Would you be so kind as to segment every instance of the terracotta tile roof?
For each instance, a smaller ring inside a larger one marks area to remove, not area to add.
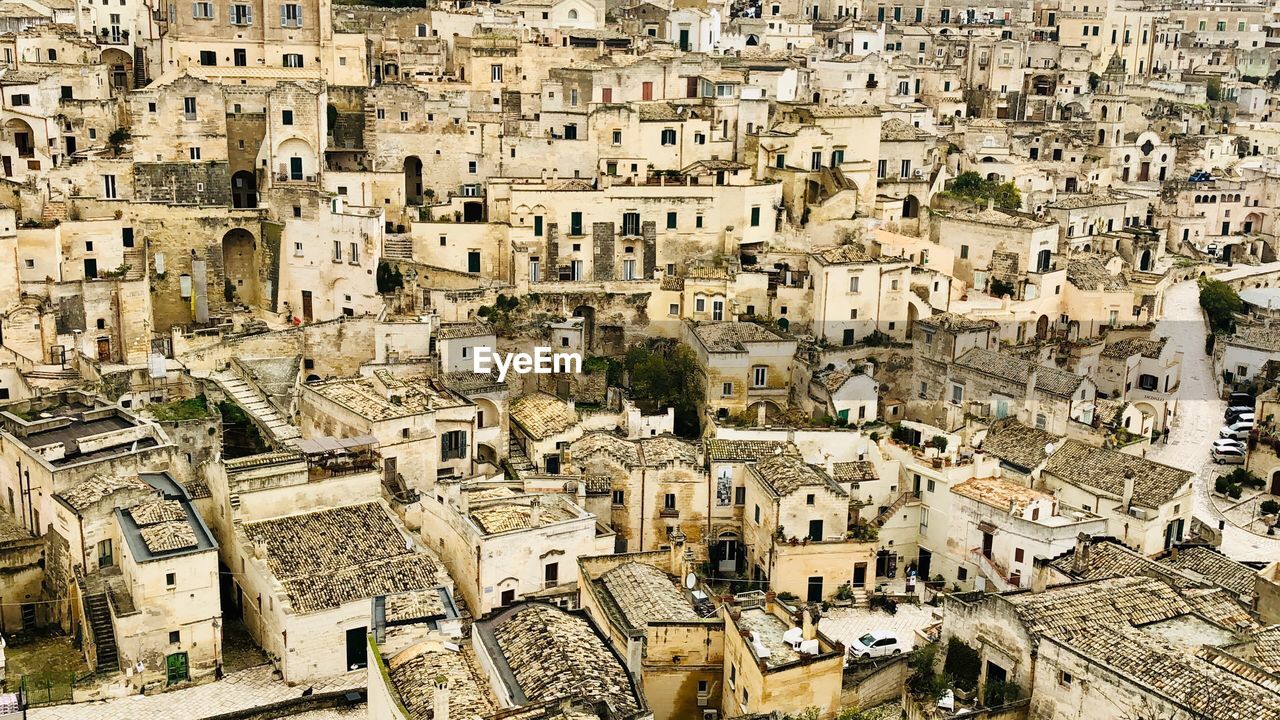
[[[601,458],[610,460],[628,468],[638,466],[640,462],[639,449],[635,443],[604,431],[595,431],[584,435],[569,445],[571,462],[578,467],[585,467],[589,461]]]
[[[748,322],[728,321],[698,324],[694,329],[694,333],[706,348],[708,352],[725,352],[730,353],[747,351],[746,344],[758,342],[784,342],[785,337],[760,325]]]
[[[132,490],[151,491],[150,487],[134,473],[126,475],[94,475],[57,495],[75,510],[80,511],[120,490]]]
[[[1074,286],[1082,290],[1108,292],[1124,292],[1129,290],[1128,282],[1122,277],[1112,274],[1099,258],[1093,256],[1069,258],[1067,266],[1067,279]]]
[[[182,520],[157,523],[141,528],[140,533],[142,539],[148,550],[154,554],[158,554],[196,547],[199,543],[193,529],[185,517],[185,512]]]
[[[1104,624],[1119,626],[1142,625],[1190,613],[1191,608],[1169,585],[1156,579],[1144,577],[1123,577],[1049,588],[1039,593],[1025,592],[1002,596],[1011,604],[1031,636],[1036,639],[1045,635],[1067,639],[1082,630]]]
[[[387,661],[388,674],[395,693],[408,712],[410,720],[431,720],[434,716],[434,700],[437,684],[442,680],[447,684],[449,717],[464,720],[488,717],[499,709],[490,694],[488,681],[476,668],[469,648],[465,646],[456,651],[450,650],[438,642],[428,641],[405,649]]]
[[[499,501],[472,508],[469,512],[470,517],[486,535],[491,535],[533,528],[532,513],[530,501],[505,502]],[[539,504],[537,527],[541,527],[579,517],[572,509],[566,506],[566,502],[555,496],[550,496],[546,499],[534,498]]]
[[[382,371],[376,371],[376,378],[364,377],[340,379],[307,385],[308,390],[328,399],[371,421],[386,420],[433,412],[438,409],[464,406],[469,402],[448,389],[443,382],[434,378],[422,377],[401,378]]]
[[[1227,671],[1187,653],[1184,649],[1159,640],[1133,628],[1096,623],[1080,628],[1063,642],[1088,658],[1137,684],[1190,710],[1191,716],[1205,720],[1256,720],[1280,718],[1280,695],[1265,690]]]
[[[1193,546],[1179,549],[1176,554],[1172,553],[1158,560],[1160,564],[1182,571],[1186,571],[1203,578],[1208,582],[1228,590],[1241,597],[1254,597],[1255,590],[1256,571],[1227,557],[1221,553],[1210,548]]]
[[[525,432],[535,439],[544,439],[566,431],[578,424],[579,420],[576,412],[570,408],[569,403],[553,395],[541,392],[535,392],[519,396],[511,402],[509,411],[511,420],[516,422]]]
[[[1252,632],[1262,628],[1261,624],[1256,621],[1250,613],[1248,608],[1239,601],[1238,596],[1222,588],[1214,587],[1210,588],[1187,588],[1180,591],[1184,599],[1196,613],[1222,627],[1239,632]]]
[[[1027,473],[1048,458],[1047,446],[1057,447],[1062,438],[1037,428],[1027,426],[1019,422],[1014,418],[1005,418],[993,422],[982,443],[981,450]]]
[[[1137,355],[1158,360],[1165,345],[1167,338],[1155,338],[1153,339],[1133,337],[1124,338],[1108,344],[1101,354],[1104,358],[1125,359]]]
[[[1247,326],[1240,329],[1226,341],[1231,344],[1246,346],[1271,351],[1280,351],[1280,334],[1273,329],[1261,326]]]
[[[978,348],[971,348],[954,361],[959,366],[1000,378],[1021,387],[1012,389],[1021,394],[1032,372],[1036,374],[1036,390],[1067,398],[1072,396],[1083,381],[1083,377],[1050,366],[1040,365],[1024,359],[1001,353]]]
[[[470,321],[466,322],[447,322],[441,323],[437,333],[438,339],[453,339],[473,337],[480,337],[494,334],[493,329],[484,323],[477,321]]]
[[[797,455],[781,454],[758,462],[750,468],[765,486],[778,496],[787,496],[804,487],[825,487],[838,495],[843,496],[848,494],[821,469],[807,463]]]
[[[676,585],[676,581],[664,571],[651,565],[638,562],[629,562],[607,570],[596,582],[604,587],[617,605],[630,628],[640,629],[655,621],[682,621],[699,619],[690,601]]]
[[[835,481],[839,483],[851,482],[855,483],[874,481],[878,479],[874,464],[870,461],[835,462],[832,467],[832,474]]]
[[[181,503],[173,500],[154,500],[134,505],[128,509],[137,525],[142,526],[152,525],[172,521],[183,520],[187,518],[186,512]]]
[[[245,524],[244,531],[249,541],[265,544],[267,568],[283,586],[289,601],[297,613],[308,613],[340,606],[345,603],[408,590],[420,590],[436,586],[440,572],[434,557],[423,551],[406,548],[407,541],[398,524],[380,503],[374,502],[276,518]]]
[[[917,320],[917,325],[957,332],[965,332],[997,329],[1000,325],[996,321],[988,319],[976,319],[955,313],[947,312],[937,314]]]
[[[645,465],[649,467],[653,467],[671,464],[696,465],[701,464],[697,446],[691,443],[669,436],[642,437],[638,442],[641,456]]]
[[[1275,625],[1252,634],[1251,639],[1254,644],[1254,661],[1262,668],[1272,673],[1280,674],[1280,625]]]
[[[877,258],[870,252],[864,243],[856,242],[851,242],[836,246],[816,249],[811,253],[821,263],[825,265],[852,264],[859,264],[875,262]]]
[[[625,717],[640,710],[640,703],[626,667],[584,616],[541,603],[526,603],[508,610],[483,623],[477,623],[480,632],[489,633],[522,694],[530,701],[538,702],[570,697],[584,697],[605,701],[616,715]]]
[[[1089,487],[1118,499],[1123,495],[1126,473],[1131,471],[1134,476],[1133,502],[1143,507],[1154,509],[1178,496],[1192,479],[1193,473],[1113,450],[1091,447],[1076,440],[1067,440],[1048,460],[1043,471],[1073,485]]]
[[[1076,568],[1076,548],[1050,561],[1053,567],[1068,576],[1082,580],[1095,580],[1104,578],[1137,576],[1159,573],[1162,569],[1157,562],[1139,554],[1111,538],[1092,538],[1088,547],[1087,560],[1082,560],[1080,568]],[[1177,578],[1164,577],[1168,580]]]
[[[882,122],[880,133],[881,142],[890,141],[908,141],[923,140],[927,134],[910,124],[898,118],[891,118]]]
[[[709,439],[704,442],[709,460],[713,462],[734,460],[749,461],[757,461],[781,454],[790,454],[799,455],[799,449],[792,443],[785,441],[722,439]]]
[[[396,593],[385,597],[384,602],[385,617],[388,622],[411,621],[429,618],[445,617],[447,613],[441,594],[444,591],[440,588],[431,588],[425,590]]]

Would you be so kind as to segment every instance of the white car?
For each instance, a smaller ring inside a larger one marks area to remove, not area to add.
[[[848,650],[850,657],[863,659],[901,654],[904,650],[904,644],[895,633],[885,630],[876,630],[863,635],[850,643]]]
[[[1225,439],[1235,439],[1242,440],[1247,438],[1254,425],[1252,420],[1247,421],[1241,420],[1225,426],[1220,430],[1219,437]]]
[[[1241,449],[1245,446],[1240,440],[1223,438],[1221,438],[1213,442],[1212,450]]]

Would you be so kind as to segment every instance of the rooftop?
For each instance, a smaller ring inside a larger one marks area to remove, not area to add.
[[[1036,364],[1028,360],[1003,353],[991,351],[981,348],[971,348],[955,360],[956,365],[1003,379],[1018,386],[1016,390],[1021,393],[1034,373],[1036,390],[1059,396],[1070,398],[1085,379],[1078,375],[1060,370],[1055,367]]]
[[[400,378],[378,370],[373,377],[345,378],[307,385],[308,389],[368,420],[375,422],[433,412],[438,409],[467,405],[468,401],[447,388],[443,382],[437,379],[424,377]]]
[[[975,319],[956,313],[946,312],[919,319],[916,323],[920,326],[955,332],[971,332],[997,329],[999,325],[996,321],[988,319]]]
[[[212,534],[192,505],[185,489],[166,473],[144,473],[138,478],[156,493],[155,497],[115,510],[122,535],[135,561],[143,562],[200,552],[215,550],[218,546]]]
[[[550,496],[546,499],[534,498],[523,501],[490,501],[478,507],[472,507],[469,512],[470,517],[485,535],[492,535],[521,530],[526,530],[536,526],[541,527],[576,518],[580,516],[556,496]],[[538,503],[538,522],[534,522],[532,506],[533,501]]]
[[[1122,498],[1125,485],[1126,473],[1132,473],[1134,479],[1133,504],[1154,509],[1180,495],[1193,477],[1193,473],[1113,450],[1091,447],[1076,440],[1068,440],[1048,459],[1043,471],[1071,484],[1086,486],[1118,499]]]
[[[799,450],[794,444],[787,441],[757,440],[720,439],[711,438],[704,442],[709,460],[713,462],[737,460],[744,461],[757,461],[780,454],[792,454],[799,455]]]
[[[857,483],[874,481],[879,479],[874,464],[870,461],[850,461],[833,463],[832,468],[833,479],[839,483]]]
[[[1058,195],[1057,199],[1048,203],[1046,207],[1050,209],[1074,209],[1126,203],[1127,198],[1117,197],[1108,193],[1068,193]]]
[[[770,343],[783,342],[787,340],[784,336],[755,323],[734,321],[697,324],[692,330],[709,352],[720,352],[731,353],[748,351],[746,345],[752,343]]]
[[[1100,355],[1104,357],[1116,359],[1125,359],[1137,355],[1158,360],[1165,345],[1167,338],[1157,338],[1153,339],[1134,337],[1121,339],[1107,345]]]
[[[838,495],[847,495],[823,470],[807,463],[797,455],[780,454],[758,462],[750,468],[766,488],[779,497],[789,495],[804,487],[823,487]]]
[[[1254,325],[1240,328],[1227,340],[1230,344],[1247,346],[1270,351],[1280,351],[1280,332],[1268,327]]]
[[[835,246],[815,249],[811,253],[820,263],[826,265],[871,263],[876,261],[877,257],[873,255],[864,243],[856,242],[850,242]]]
[[[1175,549],[1157,562],[1193,577],[1202,578],[1208,582],[1228,590],[1241,597],[1254,597],[1255,590],[1256,571],[1229,558],[1216,550],[1201,546],[1192,546]]]
[[[1047,459],[1050,447],[1056,447],[1061,438],[1043,430],[1025,425],[1013,418],[1003,418],[992,423],[980,447],[983,451],[1024,472],[1029,472]]]
[[[997,478],[972,478],[951,487],[952,492],[1006,512],[1021,513],[1032,503],[1038,500],[1054,500],[1052,495],[1012,482]]]
[[[1051,226],[1055,223],[1036,220],[1022,215],[1008,213],[995,209],[983,209],[955,213],[944,216],[947,220],[951,220],[1010,228],[1034,230]]]
[[[740,629],[749,634],[751,641],[748,646],[759,645],[768,651],[767,657],[758,659],[763,661],[767,670],[799,661],[801,654],[782,638],[791,626],[773,614],[760,607],[749,607],[743,609],[735,622]],[[757,650],[753,647],[753,654]]]
[[[477,321],[469,321],[465,322],[442,322],[437,332],[437,338],[442,340],[486,336],[495,334],[493,329],[484,323]]]
[[[534,392],[521,395],[511,401],[509,411],[511,420],[515,422],[530,436],[536,440],[545,439],[569,430],[579,423],[578,415],[568,402],[544,392]]]
[[[409,647],[387,660],[388,675],[397,695],[408,712],[410,720],[431,720],[434,716],[434,699],[437,686],[442,680],[447,684],[449,717],[468,719],[489,717],[498,709],[490,693],[488,681],[476,668],[468,646],[454,650],[437,641],[427,641]]]
[[[79,512],[121,490],[150,491],[150,487],[135,474],[95,474],[57,495],[72,509]]]
[[[630,628],[645,628],[650,622],[671,621],[691,621],[700,619],[694,609],[691,601],[677,585],[677,581],[659,568],[639,562],[628,562],[605,571],[596,582],[597,586],[602,586],[616,605]]]
[[[1091,255],[1071,257],[1067,264],[1067,279],[1074,286],[1082,290],[1105,292],[1124,292],[1129,290],[1128,284],[1123,277],[1111,273],[1105,266],[1101,259]]]
[[[413,547],[389,512],[379,503],[373,502],[275,518],[244,524],[244,533],[250,542],[263,548],[268,569],[282,586],[295,612],[308,613],[338,607],[346,603],[407,590],[421,590],[436,586],[441,573],[434,557]]]
[[[567,611],[544,603],[521,603],[475,623],[473,629],[495,666],[495,672],[519,704],[577,697],[604,701],[617,716],[626,717],[642,709],[640,697],[624,664],[605,639],[598,632],[584,613]]]
[[[1069,585],[1051,587],[1040,593],[1022,592],[1001,596],[1011,605],[1034,640],[1046,635],[1058,638],[1068,638],[1082,630],[1102,624],[1117,626],[1137,626],[1164,620],[1191,612],[1191,608],[1173,588],[1160,580],[1146,577],[1120,577]]]

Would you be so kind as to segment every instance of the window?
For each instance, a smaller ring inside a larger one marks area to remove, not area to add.
[[[558,583],[558,562],[547,563],[544,569],[544,587],[550,588],[556,586]]]
[[[633,280],[637,279],[636,270],[636,261],[633,259],[627,259],[623,261],[623,280]]]
[[[197,119],[197,112],[196,97],[184,97],[183,101],[184,115],[186,120],[193,121]]]
[[[735,504],[740,506],[745,505],[745,497],[746,487],[735,487],[734,494],[734,500]]]
[[[111,539],[107,539],[97,543],[97,549],[98,567],[108,567],[114,565],[113,543]]]
[[[616,506],[624,505],[625,494],[625,490],[612,490],[612,504]]]
[[[283,66],[289,68],[300,68],[304,66],[303,55],[296,53],[288,53],[283,55],[282,60]]]
[[[466,451],[467,447],[467,435],[466,431],[458,430],[444,432],[441,437],[441,460],[446,461],[452,459],[465,459],[467,455]]]
[[[333,249],[333,261],[337,263],[341,262],[343,257],[342,252],[342,243],[338,240],[334,240],[332,245]]]
[[[213,19],[213,2],[202,1],[193,3],[193,19]]]
[[[70,100],[74,99],[74,92],[72,86],[61,86],[60,91],[60,95],[61,99],[66,100]]]
[[[1014,555],[1014,561],[1019,563],[1023,562],[1024,558],[1024,550],[1021,548],[1016,548]]]
[[[176,573],[170,572],[165,574],[165,583],[168,588],[172,588],[176,587]]]
[[[907,159],[901,160],[900,169],[900,177],[904,179],[910,177],[911,173],[911,160]]]
[[[1061,685],[1068,686],[1073,683],[1073,676],[1069,673],[1065,671],[1060,671],[1058,680]]]
[[[927,534],[929,519],[929,507],[920,507],[920,515],[919,530],[921,534]]]
[[[190,147],[189,150],[189,156],[191,160],[196,161],[201,160],[201,149],[198,147]]]
[[[958,405],[963,402],[964,389],[962,385],[953,384],[951,388],[951,402]]]
[[[480,252],[477,250],[470,250],[468,253],[468,272],[473,274],[481,272]]]
[[[359,244],[355,242],[351,242],[349,245],[349,263],[355,265],[359,265],[360,259]]]
[[[1038,429],[1045,429],[1047,426],[1047,418],[1045,414],[1041,413],[1037,413],[1035,420],[1035,424]]]
[[[806,495],[806,505],[810,506],[814,506],[816,503],[816,495],[811,493]]]
[[[753,369],[753,386],[757,388],[765,387],[767,382],[767,366],[755,366]]]
[[[931,493],[935,492],[935,480],[931,478],[927,479],[927,491]]]
[[[500,83],[503,79],[503,68],[501,64],[493,64],[491,67],[491,82]]]
[[[622,144],[622,132],[619,130],[613,130],[612,133],[612,143],[614,146],[618,146]]]
[[[112,174],[102,175],[103,187],[103,199],[117,199],[117,193],[116,176]]]
[[[664,146],[674,146],[676,143],[676,131],[673,129],[664,129],[661,133],[661,144]]]
[[[293,125],[294,116],[293,115],[293,111],[287,109],[282,111],[282,115],[281,116],[283,125],[289,126]]]
[[[243,67],[247,66],[247,53],[245,49],[239,48],[235,48],[233,51],[233,65],[237,67]]]
[[[761,518],[761,512],[760,507],[757,503],[754,507],[754,522],[759,525]]]
[[[16,107],[21,106],[30,106],[30,98],[28,94],[15,94],[11,96],[11,105]]]
[[[233,4],[230,9],[231,13],[230,23],[234,25],[252,25],[252,11],[251,6],[244,4]]]
[[[540,281],[540,259],[536,257],[532,257],[529,262],[529,281],[532,283],[536,283]]]
[[[782,169],[786,167],[786,159],[785,154],[779,153],[775,158],[775,164],[776,168]]]
[[[125,227],[121,229],[122,243],[123,247],[130,248],[134,247],[134,236],[132,227]]]
[[[478,170],[478,161],[473,160],[468,162],[468,174],[477,174]]]
[[[180,631],[170,631],[168,634],[168,640],[170,644],[180,644],[181,638]]]
[[[640,221],[640,214],[637,212],[625,212],[622,218],[622,235],[627,236],[638,236],[641,234]]]
[[[570,235],[579,236],[583,234],[583,214],[579,211],[573,211],[570,216]]]
[[[676,494],[672,493],[666,493],[664,496],[664,509],[668,510],[672,510],[676,509]]]
[[[967,259],[969,256],[969,245],[961,245],[960,252],[960,259]]]
[[[855,294],[860,292],[860,276],[851,276],[849,282],[849,292]]]
[[[566,124],[564,127],[564,139],[569,140],[577,140],[577,128],[576,124]]]
[[[303,26],[302,15],[302,6],[297,3],[286,3],[281,5],[281,27],[293,27],[300,28]]]
[[[733,395],[733,388],[734,386],[732,382],[723,382],[722,385],[722,397],[729,397]]]

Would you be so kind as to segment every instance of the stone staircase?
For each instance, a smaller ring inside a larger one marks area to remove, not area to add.
[[[903,507],[910,502],[919,500],[918,494],[914,492],[904,492],[897,497],[892,504],[870,521],[869,525],[875,528],[879,528],[892,517]]]
[[[84,605],[85,616],[92,632],[93,641],[96,648],[96,662],[95,671],[102,673],[114,673],[119,671],[119,658],[105,582],[99,573],[95,573],[90,576],[80,578],[79,583]]]
[[[123,264],[128,266],[129,270],[125,275],[124,279],[129,280],[136,280],[141,279],[146,276],[147,270],[145,253],[142,247],[135,245],[135,247],[129,248],[125,248],[123,254]]]
[[[382,257],[385,259],[411,261],[413,258],[413,245],[412,238],[406,234],[386,234],[383,239]]]
[[[51,201],[45,203],[42,209],[41,218],[41,224],[48,225],[57,222],[65,221],[68,217],[68,211],[66,203],[62,201]]]
[[[232,401],[242,408],[245,412],[276,446],[282,448],[292,447],[301,436],[300,430],[285,418],[275,406],[255,387],[231,370],[224,370],[209,374],[209,378],[218,384]]]
[[[76,381],[80,380],[80,374],[76,369],[68,367],[65,368],[60,365],[39,365],[27,371],[23,375],[29,380],[45,380]]]

